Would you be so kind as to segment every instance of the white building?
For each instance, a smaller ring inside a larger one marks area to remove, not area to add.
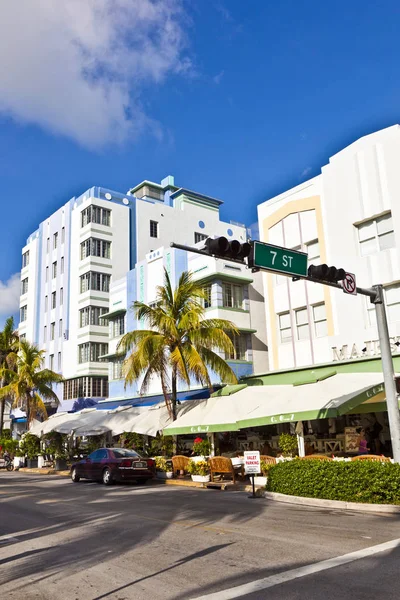
[[[93,187],[77,198],[73,198],[42,223],[28,239],[22,251],[20,314],[19,333],[46,351],[46,366],[62,374],[66,380],[62,389],[57,390],[58,396],[72,405],[81,399],[103,399],[108,397],[108,365],[103,357],[110,355],[108,322],[102,316],[115,311],[115,307],[110,304],[110,287],[130,273],[138,263],[147,262],[158,248],[168,248],[171,241],[192,246],[209,236],[221,235],[246,241],[246,230],[243,226],[220,221],[219,210],[222,201],[175,186],[173,177],[169,176],[159,184],[145,181],[124,194],[97,187]],[[128,298],[149,298],[141,279],[142,267],[134,269],[140,279]]]
[[[400,188],[400,171],[398,165],[400,150],[400,126],[396,125],[360,139],[330,158],[329,163],[323,167],[320,175],[261,204],[258,208],[260,240],[284,247],[301,250],[309,254],[309,264],[326,263],[356,274],[358,286],[369,287],[374,284],[384,284],[393,353],[400,347],[397,337],[400,333]],[[264,286],[269,352],[270,369],[282,369],[380,354],[374,309],[367,297],[346,295],[339,290],[303,281],[294,282],[288,277],[269,274],[264,276]]]

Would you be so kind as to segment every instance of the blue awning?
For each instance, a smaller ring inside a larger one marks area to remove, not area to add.
[[[97,410],[112,410],[117,408],[120,406],[152,406],[161,402],[164,400],[163,394],[154,395],[145,397],[138,397],[116,400],[101,401],[96,406]],[[178,392],[178,400],[181,402],[200,399],[206,399],[210,397],[210,389],[206,388],[189,391]],[[212,393],[222,386],[213,386],[211,393]]]

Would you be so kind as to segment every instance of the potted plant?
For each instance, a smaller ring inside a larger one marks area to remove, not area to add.
[[[38,457],[40,450],[40,442],[39,438],[35,435],[29,433],[25,433],[21,440],[19,449],[22,455],[27,457],[27,464],[28,468],[38,468]]]
[[[279,447],[282,452],[283,456],[288,457],[293,457],[297,455],[298,449],[297,436],[285,433],[282,433],[279,438]]]
[[[171,469],[171,462],[165,458],[158,455],[155,459],[156,472],[157,478],[162,479],[171,479],[173,476],[173,472]]]
[[[275,465],[262,460],[260,464],[261,475],[257,476],[254,477],[254,484],[256,485],[265,487],[267,483],[268,475],[269,470]]]
[[[190,459],[188,466],[188,473],[191,474],[192,481],[201,482],[210,482],[209,466],[207,460],[196,460]]]
[[[58,450],[55,454],[55,470],[58,471],[63,471],[67,470],[67,466],[68,454],[62,450]]]
[[[198,460],[203,460],[210,455],[210,444],[208,440],[200,437],[196,437],[194,441],[193,446],[193,452],[194,458],[191,459],[195,461]]]

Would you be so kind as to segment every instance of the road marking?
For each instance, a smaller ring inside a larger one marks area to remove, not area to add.
[[[288,582],[292,580],[310,575],[329,569],[341,566],[357,560],[369,557],[379,553],[394,549],[400,546],[400,539],[396,539],[391,541],[387,542],[323,561],[287,571],[232,588],[196,597],[196,600],[231,600]]]

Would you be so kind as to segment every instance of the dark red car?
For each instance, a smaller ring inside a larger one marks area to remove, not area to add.
[[[82,478],[99,481],[101,481],[106,485],[110,485],[115,482],[134,481],[143,484],[154,476],[154,460],[141,457],[138,453],[133,450],[122,448],[101,448],[91,453],[87,458],[72,465],[71,470],[71,478],[73,482],[78,482]]]

